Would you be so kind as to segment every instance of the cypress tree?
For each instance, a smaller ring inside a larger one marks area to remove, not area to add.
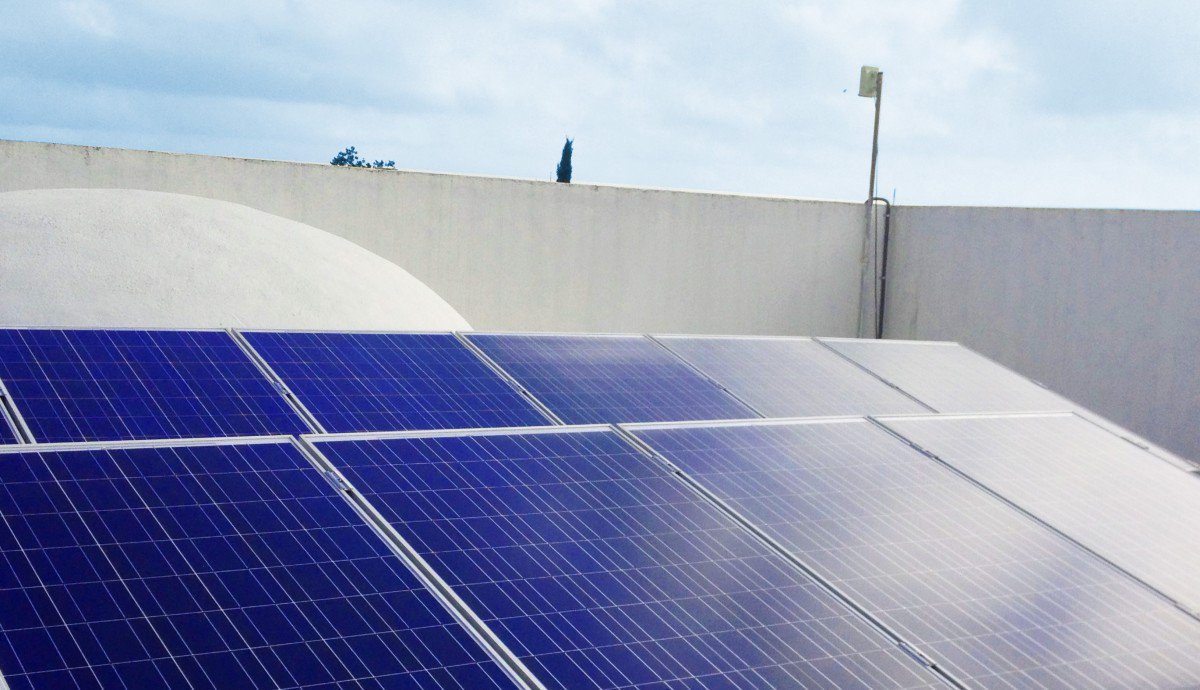
[[[570,183],[572,175],[572,164],[573,140],[567,137],[562,152],[560,161],[556,169],[557,182],[564,183]]]

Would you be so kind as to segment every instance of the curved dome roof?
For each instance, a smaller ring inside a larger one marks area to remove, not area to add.
[[[401,330],[460,330],[470,328],[459,313],[423,283],[389,261],[327,231],[237,204],[186,195],[122,189],[56,189],[0,193],[0,326],[79,326],[313,328]]]

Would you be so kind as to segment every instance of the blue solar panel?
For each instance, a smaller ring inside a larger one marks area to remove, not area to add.
[[[540,426],[550,421],[523,396],[451,334],[413,334],[280,332],[243,332],[245,338],[328,432],[335,432]]]
[[[227,333],[217,331],[53,330],[0,329],[0,375],[37,441],[44,442],[203,437],[303,433],[309,429]]]
[[[766,338],[655,336],[663,344],[767,417],[791,417],[921,413],[929,409],[810,338]]]
[[[15,422],[4,409],[0,409],[0,445],[14,444],[19,442],[16,432]],[[2,383],[0,383],[0,396],[3,395]]]
[[[968,686],[999,688],[1159,688],[1193,686],[1200,683],[1200,623],[1144,587],[867,421],[634,429],[633,433],[706,488]]]
[[[925,687],[939,680],[887,638],[661,467],[606,430],[318,442],[317,446],[549,688],[858,688]]]
[[[584,336],[471,334],[467,337],[565,423],[572,424],[750,418],[759,416],[650,339],[640,336]]]
[[[242,445],[27,451],[0,456],[0,593],[0,667],[10,688],[329,688],[513,688],[507,676],[294,447],[286,442]]]
[[[1190,481],[1188,474],[1160,462],[1144,450],[1073,414],[896,418],[885,420],[886,425],[933,453],[947,463],[1196,612],[1200,612],[1200,483]]]

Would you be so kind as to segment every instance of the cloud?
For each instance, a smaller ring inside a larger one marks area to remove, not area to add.
[[[181,2],[71,0],[48,10],[42,3],[18,1],[0,31],[1,86],[19,97],[0,100],[0,136],[325,162],[344,145],[416,169],[551,178],[564,134],[576,137],[576,180],[856,200],[866,189],[872,106],[856,96],[858,66],[878,63],[886,72],[879,185],[908,203],[1066,204],[1195,207],[1200,174],[1194,164],[1200,105],[1176,73],[1199,41],[1196,9],[1181,1],[1139,6],[1135,16],[1118,0],[1048,2],[1020,10],[981,0],[747,2],[574,0],[567,2],[462,3],[292,0]]]
[[[101,38],[111,38],[115,33],[115,21],[110,7],[105,3],[98,0],[71,0],[61,3],[61,9],[68,22],[76,27]]]

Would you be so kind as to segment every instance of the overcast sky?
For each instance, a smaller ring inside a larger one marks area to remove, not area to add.
[[[580,0],[481,2],[350,0],[143,0],[7,0],[0,11],[0,138],[321,162],[351,143],[367,158],[393,159],[407,169],[552,179],[564,136],[575,137],[575,181],[837,199],[862,199],[867,192],[872,102],[856,96],[859,65],[876,64],[885,69],[879,189],[901,203],[1200,208],[1200,3],[1195,0],[871,1],[862,0],[679,2]]]

